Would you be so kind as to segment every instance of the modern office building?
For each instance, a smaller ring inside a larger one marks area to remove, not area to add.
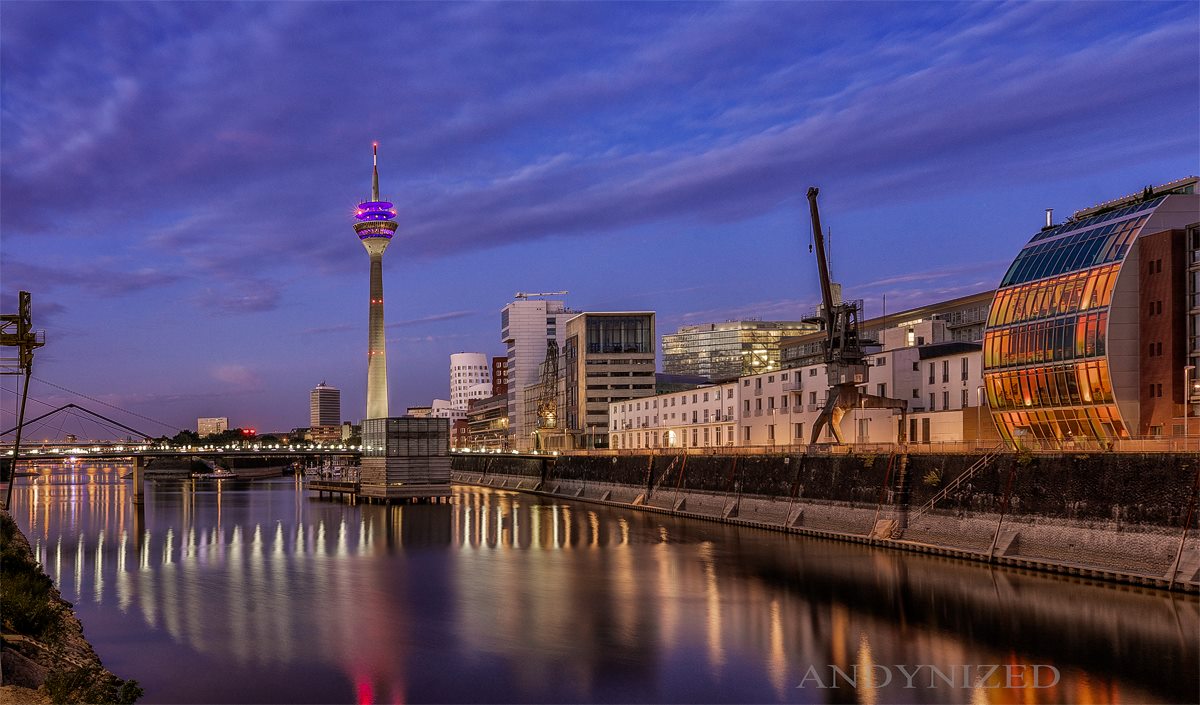
[[[327,385],[324,380],[310,391],[310,427],[337,427],[341,425],[340,392],[338,388]]]
[[[562,350],[561,371],[564,391],[562,407],[559,411],[563,431],[572,437],[576,448],[608,448],[610,403],[653,396],[655,389],[655,313],[647,311],[632,312],[586,312],[570,318],[566,323],[566,338]]]
[[[540,365],[546,357],[548,340],[554,340],[561,350],[563,344],[566,321],[579,312],[568,310],[563,301],[532,298],[532,294],[520,294],[501,310],[501,340],[506,346],[509,431],[513,447],[520,449],[530,448],[532,428],[526,426],[523,411],[522,389],[539,381]]]
[[[359,203],[356,211],[354,228],[369,256],[370,267],[368,367],[366,419],[388,417],[388,396],[382,267],[382,257],[399,225],[395,222],[396,214],[393,204],[380,198],[377,159],[378,143],[372,146],[374,151],[371,194],[370,199]]]
[[[450,380],[450,402],[453,407],[465,410],[470,400],[487,398],[492,395],[492,367],[485,354],[471,352],[459,352],[451,355],[449,368]]]
[[[985,325],[995,291],[989,290],[973,294],[934,303],[864,320],[860,323],[861,338],[865,341],[869,340],[880,341],[884,332],[923,321],[940,320],[944,322],[950,341],[982,342]],[[784,368],[813,364],[823,359],[823,345],[826,336],[822,333],[807,333],[781,340],[781,361]],[[917,340],[916,333],[908,345],[922,345],[927,341]]]
[[[780,343],[783,338],[799,335],[817,330],[817,325],[796,321],[741,320],[683,326],[675,333],[662,335],[663,372],[667,374],[703,376],[711,380],[733,379],[741,376],[780,369]]]
[[[228,417],[202,417],[197,419],[197,434],[201,437],[221,433],[229,429]]]
[[[1192,177],[1076,212],[1065,224],[1049,223],[1032,237],[1008,269],[995,296],[984,339],[985,384],[997,425],[1005,439],[1016,444],[1058,447],[1082,441],[1110,442],[1137,436],[1182,435],[1185,406],[1185,374],[1189,358],[1187,282],[1189,275],[1187,233],[1200,222],[1200,196],[1196,192],[1197,179]]]

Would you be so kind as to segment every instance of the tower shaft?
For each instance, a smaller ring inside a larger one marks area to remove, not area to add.
[[[388,418],[388,386],[387,377],[382,264],[382,251],[376,253],[370,251],[370,287],[367,407],[366,418]]]

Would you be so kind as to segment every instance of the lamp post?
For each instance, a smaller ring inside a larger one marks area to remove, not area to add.
[[[982,395],[985,388],[981,385],[977,387],[977,418],[976,441],[976,447],[978,447],[979,443],[982,439],[982,423],[981,419],[982,415]]]
[[[1196,365],[1188,365],[1183,368],[1183,378],[1184,382],[1183,391],[1183,406],[1184,444],[1185,450],[1188,444],[1189,432],[1188,424],[1190,401],[1191,392],[1190,383],[1190,376],[1192,371],[1196,369]]]

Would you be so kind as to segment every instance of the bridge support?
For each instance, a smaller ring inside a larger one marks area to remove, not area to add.
[[[132,487],[132,504],[141,506],[144,502],[144,490],[145,458],[136,454],[133,458]]]

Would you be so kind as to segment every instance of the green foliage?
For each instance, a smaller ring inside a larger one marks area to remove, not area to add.
[[[14,539],[17,529],[15,523],[8,515],[0,515],[0,615],[5,629],[43,641],[56,637],[61,630],[61,618],[62,604],[53,598],[52,591],[53,584],[23,545],[18,544]]]
[[[1016,463],[1022,467],[1026,467],[1033,463],[1033,455],[1029,450],[1021,448],[1023,449],[1018,450],[1016,454]]]
[[[939,467],[934,469],[931,469],[923,476],[922,481],[924,485],[931,487],[936,487],[942,485],[943,475],[942,471]]]
[[[863,467],[867,469],[871,469],[874,465],[876,460],[876,455],[872,453],[864,456],[863,461]]]
[[[97,667],[88,667],[54,671],[48,675],[44,685],[53,702],[57,704],[82,703],[101,705],[132,705],[144,692],[136,680],[123,680],[110,675]]]

